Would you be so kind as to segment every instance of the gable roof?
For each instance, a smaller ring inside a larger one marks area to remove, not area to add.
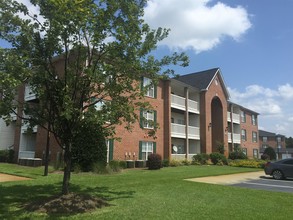
[[[184,75],[183,75],[173,78],[179,81],[192,86],[199,89],[201,91],[207,91],[211,83],[218,73],[219,79],[220,80],[223,86],[224,92],[227,97],[228,98],[229,98],[229,94],[226,87],[219,68],[215,68],[203,71],[202,71]]]

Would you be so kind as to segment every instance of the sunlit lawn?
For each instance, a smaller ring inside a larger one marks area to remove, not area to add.
[[[0,164],[0,172],[10,173],[34,178],[33,180],[25,181],[0,183],[0,219],[53,219],[57,218],[84,219],[286,219],[293,214],[292,202],[293,200],[293,194],[255,190],[226,186],[208,184],[186,181],[183,179],[197,177],[251,171],[256,171],[255,169],[230,167],[226,166],[185,166],[173,168],[164,168],[158,171],[140,170],[126,170],[121,173],[112,175],[97,175],[88,173],[72,174],[71,184],[70,188],[72,192],[90,194],[106,199],[111,205],[107,207],[91,212],[83,214],[74,214],[65,216],[26,212],[22,206],[29,201],[34,200],[40,200],[52,195],[57,194],[61,191],[62,173],[52,173],[47,177],[43,177],[43,168],[31,168],[5,164]]]

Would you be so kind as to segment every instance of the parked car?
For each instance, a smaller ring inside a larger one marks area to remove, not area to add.
[[[272,177],[277,180],[284,179],[288,177],[289,177],[293,178],[293,158],[287,158],[289,159],[285,159],[273,162],[267,162],[265,165],[264,170],[266,175],[274,176]]]

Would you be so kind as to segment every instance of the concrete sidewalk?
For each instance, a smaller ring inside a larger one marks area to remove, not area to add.
[[[196,178],[188,179],[184,179],[188,181],[207,183],[213,184],[228,185],[240,183],[246,181],[260,179],[260,178],[265,176],[265,175],[264,171],[258,171],[256,172],[250,172],[233,174],[225,175],[213,176]]]
[[[12,175],[0,173],[0,182],[16,181],[29,180],[31,179],[29,178],[23,177]]]

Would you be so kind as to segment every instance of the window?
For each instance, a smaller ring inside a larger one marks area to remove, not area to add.
[[[113,160],[113,154],[114,140],[112,139],[108,139],[110,140],[106,140],[107,150],[107,161],[108,163]]]
[[[277,137],[277,143],[281,143],[281,137]]]
[[[185,123],[184,119],[177,119],[177,124],[184,125],[185,125]]]
[[[152,80],[146,77],[143,77],[142,84],[143,88],[146,88],[146,92],[145,95],[149,97],[156,98],[156,87],[151,83],[153,83]]]
[[[141,113],[141,122],[142,128],[154,129],[152,128],[154,128],[154,124],[156,120],[156,111],[148,110],[142,110]]]
[[[148,159],[148,155],[153,154],[151,153],[156,153],[156,143],[154,142],[144,141],[140,141],[139,144],[139,159],[142,160],[146,160]]]
[[[253,149],[253,156],[254,158],[258,158],[258,149]]]
[[[242,148],[242,152],[247,156],[247,148]]]
[[[246,121],[246,115],[244,111],[241,111],[241,122],[245,123]]]
[[[267,137],[263,137],[263,139],[262,137],[263,143],[267,143]]]
[[[257,132],[252,132],[252,142],[257,142]]]
[[[256,125],[257,124],[257,120],[256,115],[252,115],[251,118],[252,116],[252,125]]]
[[[101,100],[95,104],[95,109],[98,111],[102,110],[102,108],[105,104],[106,103],[102,100]]]
[[[244,142],[245,141],[247,140],[246,135],[246,131],[247,130],[243,129],[241,131],[241,138]]]

